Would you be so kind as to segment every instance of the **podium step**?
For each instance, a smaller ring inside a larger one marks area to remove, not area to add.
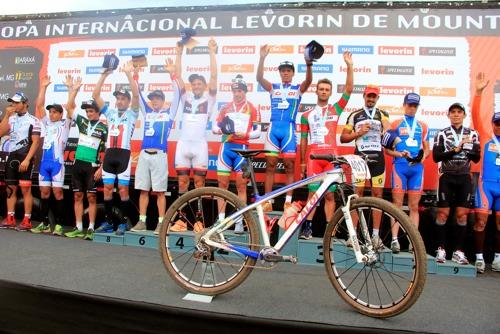
[[[148,248],[154,249],[158,249],[158,236],[153,233],[153,231],[134,232],[126,231],[124,239],[124,245],[129,246]]]
[[[114,233],[94,233],[93,240],[93,242],[100,243],[104,243],[123,246],[124,244],[124,238],[123,234],[122,236],[117,235],[113,232]]]
[[[466,265],[458,264],[449,260],[444,263],[436,263],[437,271],[437,275],[457,276],[470,277],[477,277],[476,267],[472,265]]]

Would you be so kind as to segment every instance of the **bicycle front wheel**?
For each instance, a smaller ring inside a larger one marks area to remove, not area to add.
[[[168,209],[164,218],[159,237],[159,249],[165,268],[174,281],[183,288],[193,293],[211,295],[221,294],[229,291],[243,282],[255,265],[256,259],[239,253],[229,252],[220,248],[215,248],[201,242],[200,238],[218,221],[219,213],[223,213],[228,217],[245,206],[239,198],[229,191],[213,187],[206,187],[190,191],[177,199]],[[259,237],[258,228],[251,213],[247,212],[237,217],[234,226],[210,236],[211,240],[228,245],[232,245],[240,248],[258,252]]]
[[[336,211],[332,220],[327,226],[323,243],[326,269],[329,278],[336,290],[343,299],[361,313],[369,316],[381,318],[394,316],[405,311],[413,305],[419,297],[425,284],[427,268],[425,247],[419,232],[405,213],[391,203],[382,199],[370,197],[363,197],[351,201],[350,213],[355,223],[356,235],[358,239],[362,253],[366,254],[368,249],[365,235],[371,235],[373,225],[379,226],[379,235],[375,238],[371,237],[375,252],[370,261],[358,263],[349,240],[349,236],[344,215],[340,209]],[[399,227],[397,238],[399,250],[394,254],[390,247],[396,251],[393,242],[397,240],[390,235],[395,226]],[[362,232],[365,225],[365,233]]]

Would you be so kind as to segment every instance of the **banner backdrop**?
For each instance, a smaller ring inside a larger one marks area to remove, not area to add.
[[[231,79],[240,73],[250,86],[247,97],[261,112],[263,134],[253,144],[255,148],[263,147],[270,115],[270,96],[258,84],[255,78],[261,44],[273,45],[265,64],[265,78],[273,82],[279,82],[278,64],[287,59],[296,64],[295,83],[305,79],[303,48],[312,38],[325,46],[325,54],[313,67],[313,83],[302,99],[303,105],[315,105],[315,81],[328,77],[334,84],[333,104],[340,96],[347,75],[342,53],[347,50],[353,53],[355,89],[344,114],[339,118],[338,137],[349,113],[363,106],[362,92],[366,84],[381,85],[381,96],[377,106],[390,112],[391,121],[401,117],[404,94],[414,91],[423,96],[418,118],[427,123],[432,139],[438,129],[448,126],[447,107],[457,101],[469,106],[474,93],[473,78],[478,71],[486,71],[491,84],[483,96],[483,119],[489,122],[493,109],[500,110],[500,38],[499,33],[500,9],[392,9],[345,9],[331,8],[244,10],[223,9],[218,11],[162,12],[156,8],[154,13],[104,17],[96,16],[55,19],[54,20],[0,21],[0,108],[4,108],[8,97],[22,89],[30,99],[33,112],[39,77],[47,73],[53,78],[46,97],[46,103],[65,103],[67,96],[63,82],[65,75],[82,76],[84,84],[78,96],[77,103],[89,98],[100,73],[104,54],[114,53],[125,63],[132,55],[146,54],[149,66],[140,73],[139,81],[142,92],[162,89],[169,100],[172,95],[171,81],[163,66],[167,57],[175,57],[175,44],[179,39],[179,30],[188,26],[196,29],[199,45],[183,54],[183,77],[186,82],[190,74],[197,73],[209,77],[208,39],[213,37],[217,43],[218,82],[217,109],[221,109],[232,97],[230,87]],[[128,84],[125,75],[117,70],[104,84],[102,97],[114,106],[113,91]],[[209,144],[209,177],[214,179],[220,137],[210,133],[211,123],[207,128]],[[173,167],[175,144],[183,127],[178,116],[170,137],[169,150],[170,176],[176,175]],[[437,166],[429,158],[426,162],[425,189],[434,190],[437,184]],[[143,133],[141,117],[133,135],[134,168],[137,159]],[[74,137],[67,146],[67,163],[71,163],[76,142]],[[255,163],[257,172],[264,172],[265,166],[263,159]],[[352,152],[352,145],[340,145],[342,153]],[[284,181],[284,167],[279,165],[278,181]],[[78,135],[73,127],[71,137]],[[465,123],[469,124],[470,112]],[[257,180],[264,180],[261,173]]]

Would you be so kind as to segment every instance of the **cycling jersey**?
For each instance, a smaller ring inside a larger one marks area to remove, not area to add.
[[[40,123],[38,119],[32,115],[27,112],[25,114],[21,115],[16,114],[9,117],[9,137],[10,135],[8,150],[9,153],[27,154],[32,144],[32,135],[40,135],[41,131]]]
[[[440,163],[439,169],[443,173],[456,175],[469,174],[471,165],[470,161],[478,162],[480,158],[479,141],[479,136],[477,132],[469,128],[461,127],[459,129],[455,129],[450,126],[441,130],[437,133],[434,141],[433,154],[434,161]],[[473,142],[470,144],[464,144],[463,150],[456,154],[453,148],[457,147],[462,140],[469,140]],[[473,150],[474,146],[478,149]]]
[[[415,117],[404,115],[402,119],[395,121],[391,125],[391,129],[396,132],[401,140],[395,147],[396,151],[400,152],[407,150],[413,158],[417,156],[420,149],[423,148],[423,142],[428,141],[429,137],[428,129],[426,124],[415,119]],[[403,157],[394,157],[394,164],[408,164],[408,161]]]
[[[488,182],[493,182],[500,183],[500,136],[496,137],[491,136],[493,138],[484,145],[483,166],[481,177],[483,181]]]
[[[350,96],[344,93],[339,100],[333,105],[329,105],[322,107],[317,105],[306,110],[301,117],[301,137],[306,139],[309,135],[308,145],[310,149],[323,147],[322,148],[329,147],[335,149],[337,146],[336,141],[337,125],[339,117],[348,103]]]
[[[280,121],[281,122],[290,122],[294,123],[297,115],[302,96],[300,89],[300,84],[280,83],[273,83],[270,93],[271,101],[271,115],[270,122]]]
[[[206,140],[206,136],[207,124],[215,108],[216,96],[215,92],[204,93],[201,97],[196,98],[192,92],[188,92],[181,95],[182,122],[180,128],[180,140],[199,141]]]
[[[234,135],[222,135],[222,143],[229,142],[239,144],[248,145],[249,143],[250,135],[256,123],[260,123],[260,114],[252,103],[246,101],[240,105],[237,105],[233,102],[226,104],[220,112],[217,118],[217,123],[220,123],[227,116],[233,121],[235,133],[242,133],[246,135],[243,137],[237,137]]]
[[[369,108],[365,107],[351,113],[348,117],[345,128],[349,130],[359,131],[363,125],[367,124],[370,125],[370,130],[364,135],[355,140],[356,147],[355,148],[355,153],[358,154],[361,152],[366,153],[371,153],[382,152],[381,138],[383,131],[383,122],[390,120],[387,112],[376,108]]]
[[[79,132],[78,142],[75,155],[75,160],[78,160],[94,164],[98,162],[99,158],[99,153],[104,151],[106,139],[107,141],[108,130],[107,126],[100,120],[89,121],[87,117],[77,113],[73,114],[73,118],[78,128]]]
[[[174,95],[169,108],[158,111],[154,111],[149,105],[140,91],[140,106],[145,120],[144,129],[144,135],[142,143],[142,150],[149,149],[156,149],[167,153],[167,140],[179,105],[181,93],[177,79],[173,79],[173,83]]]
[[[108,106],[102,107],[101,113],[107,118],[109,133],[106,145],[107,148],[118,148],[130,150],[130,146],[131,140],[135,126],[135,123],[139,115],[137,110],[128,109],[124,111],[119,111],[115,109],[108,108]]]
[[[43,151],[41,161],[41,165],[46,161],[56,161],[60,164],[64,164],[64,153],[72,122],[71,119],[62,120],[55,122],[50,121],[49,117],[44,117],[41,122],[43,126],[42,128],[43,144]]]

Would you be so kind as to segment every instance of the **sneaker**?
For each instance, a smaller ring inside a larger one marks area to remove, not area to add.
[[[85,235],[83,239],[86,240],[93,240],[93,238],[94,230],[92,229],[88,229],[86,234]]]
[[[7,216],[0,224],[0,228],[9,228],[13,229],[17,227],[16,221],[14,217],[15,216]]]
[[[372,237],[372,244],[374,249],[376,250],[384,247],[382,240],[378,235]]]
[[[130,229],[129,226],[125,223],[121,224],[119,224],[116,230],[115,234],[118,235],[124,235],[124,233]],[[96,231],[97,233],[97,230]]]
[[[396,254],[400,252],[400,245],[398,241],[399,240],[393,240],[391,243],[391,249],[392,253],[395,253]]]
[[[113,225],[107,222],[103,222],[95,231],[97,233],[110,233],[114,232],[114,230]]]
[[[193,232],[198,233],[202,232],[204,229],[204,224],[200,221],[196,221],[193,227]]]
[[[499,272],[500,270],[500,259],[497,257],[492,263],[492,271]]]
[[[31,219],[25,216],[23,220],[20,225],[15,229],[18,231],[27,231],[32,229]]]
[[[313,238],[312,233],[312,229],[309,227],[304,227],[304,228],[300,234],[298,239],[309,240]]]
[[[477,273],[484,273],[485,269],[485,264],[484,260],[476,260],[475,265]]]
[[[142,232],[147,230],[147,227],[145,222],[139,220],[135,226],[131,228],[131,230],[129,231],[136,232]]]
[[[69,238],[81,238],[85,237],[85,236],[84,232],[75,227],[72,231],[65,233],[64,235]]]
[[[31,232],[36,234],[43,233],[50,233],[50,226],[48,225],[43,224],[45,223],[40,223],[39,225],[34,228],[33,228],[30,230]]]
[[[62,236],[63,234],[63,229],[61,225],[57,224],[57,226],[56,224],[52,233],[54,235],[58,236]]]
[[[176,221],[173,226],[171,226],[169,231],[172,232],[183,232],[187,231],[187,223],[180,219]]]
[[[438,247],[438,249],[436,251],[436,258],[435,258],[437,263],[445,263],[446,259],[446,252],[442,247]]]
[[[266,202],[262,204],[262,208],[264,212],[269,212],[273,211],[272,204],[270,201],[266,201]]]
[[[159,222],[156,227],[154,231],[155,236],[156,235],[159,235],[161,227],[162,227],[162,222]]]
[[[460,264],[465,265],[469,264],[469,262],[466,257],[462,250],[457,250],[453,252],[452,257],[452,261],[457,263]]]
[[[243,234],[244,232],[244,227],[242,222],[239,222],[235,224],[235,226],[234,233],[237,234]]]

